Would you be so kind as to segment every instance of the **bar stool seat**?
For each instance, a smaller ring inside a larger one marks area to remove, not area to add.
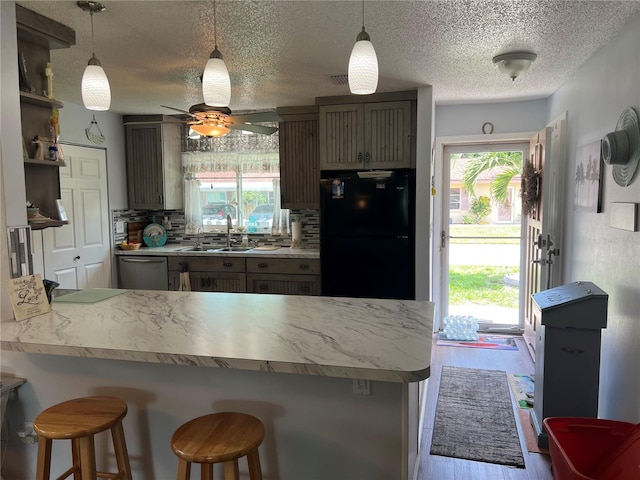
[[[50,480],[52,440],[71,439],[73,465],[57,479],[64,479],[72,474],[76,477],[91,480],[101,477],[122,480],[131,480],[131,472],[122,423],[127,411],[127,403],[118,398],[107,396],[94,396],[74,399],[51,406],[38,415],[34,422],[34,429],[38,435],[38,454],[36,480]],[[94,435],[110,429],[118,469],[118,473],[96,472]]]
[[[213,463],[224,463],[225,480],[239,480],[238,459],[247,456],[250,480],[262,480],[262,476],[258,448],[263,441],[265,432],[263,423],[255,417],[247,414],[232,412],[224,412],[206,415],[194,419],[180,426],[173,435],[171,441],[171,448],[178,457],[178,480],[189,480],[192,463],[197,463],[201,465],[201,480],[213,480]]]

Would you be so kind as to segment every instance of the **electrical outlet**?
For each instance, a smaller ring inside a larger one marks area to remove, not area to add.
[[[353,395],[371,395],[370,388],[370,380],[354,379],[353,382]]]
[[[125,232],[125,222],[123,221],[117,221],[115,225],[116,233],[121,234]]]

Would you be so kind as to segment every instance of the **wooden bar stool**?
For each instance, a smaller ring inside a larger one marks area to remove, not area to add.
[[[52,440],[71,439],[73,466],[57,478],[60,480],[74,474],[74,478],[81,478],[85,480],[93,480],[98,477],[122,480],[131,480],[131,472],[122,423],[127,411],[127,404],[119,398],[107,396],[94,396],[70,400],[53,406],[45,410],[37,416],[34,422],[34,429],[38,435],[38,454],[36,480],[49,480],[50,476]],[[118,473],[96,472],[94,435],[110,428],[118,470]]]
[[[213,480],[213,463],[224,463],[224,470],[225,480],[239,480],[238,463],[238,458],[247,456],[250,480],[262,480],[262,476],[258,448],[264,438],[264,425],[260,420],[253,416],[247,414],[232,412],[210,414],[196,418],[180,426],[172,436],[171,445],[173,451],[179,457],[177,480],[189,480],[192,462],[201,464],[201,480]]]

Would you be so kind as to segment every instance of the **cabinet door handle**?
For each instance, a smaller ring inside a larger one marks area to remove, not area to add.
[[[223,266],[228,268],[233,266],[233,263],[229,262],[223,262]]]
[[[308,264],[300,264],[299,267],[299,269],[304,270],[308,270],[310,268]]]
[[[308,293],[310,290],[309,286],[300,286],[299,289],[299,291],[304,293]]]
[[[263,291],[268,290],[268,285],[263,283],[259,285],[259,289]]]
[[[371,159],[370,157],[370,153],[368,151],[365,155],[365,163],[370,163]]]
[[[260,263],[258,266],[258,267],[263,269],[268,267],[268,264],[264,263]]]
[[[207,287],[211,287],[211,277],[207,277]]]
[[[363,157],[362,152],[358,152],[357,159],[358,163],[362,163],[363,161]]]
[[[162,194],[159,194],[158,197],[158,201],[161,205],[163,202],[163,198]]]
[[[201,288],[204,288],[205,284],[205,280],[203,276],[201,279]]]
[[[74,256],[74,261],[80,260],[81,257],[79,255],[75,257]]]

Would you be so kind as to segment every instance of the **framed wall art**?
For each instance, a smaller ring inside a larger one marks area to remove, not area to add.
[[[574,208],[597,213],[602,213],[603,179],[603,174],[604,169],[601,154],[601,140],[577,148],[574,175]]]

